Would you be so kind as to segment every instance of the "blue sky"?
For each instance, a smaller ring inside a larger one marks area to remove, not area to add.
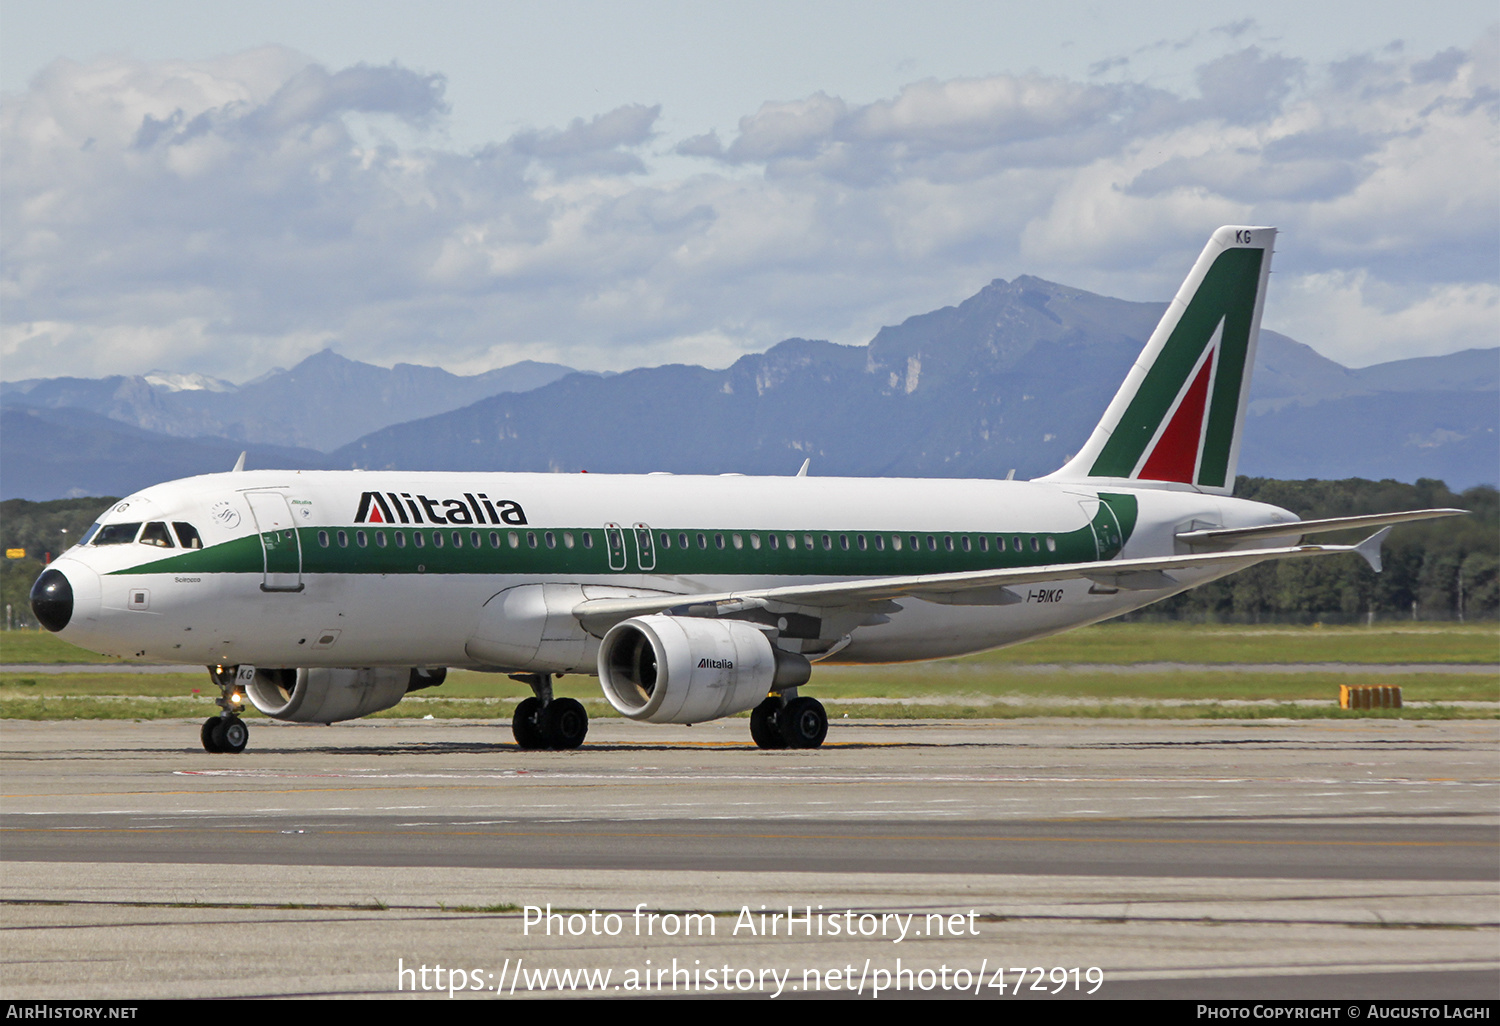
[[[1282,230],[1266,323],[1351,366],[1495,344],[1500,318],[1497,122],[1500,106],[1500,37],[1493,3],[1404,4],[592,3],[6,3],[0,10],[1,371],[6,379],[172,370],[244,380],[329,346],[355,359],[436,364],[471,373],[530,357],[603,370],[675,361],[721,365],[794,334],[863,344],[881,325],[962,300],[993,278],[1027,273],[1129,299],[1167,299],[1208,234],[1221,223],[1277,224]]]

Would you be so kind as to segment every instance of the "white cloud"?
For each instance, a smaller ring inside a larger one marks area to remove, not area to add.
[[[392,65],[331,70],[277,46],[204,62],[58,62],[0,108],[0,204],[5,377],[169,370],[245,379],[331,344],[350,357],[480,369],[528,357],[610,369],[681,360],[719,364],[792,335],[864,343],[880,325],[961,300],[993,277],[1030,273],[1128,298],[1166,299],[1210,231],[1222,223],[1275,223],[1283,229],[1270,325],[1357,363],[1494,342],[1500,87],[1495,33],[1464,49],[1406,57],[1383,52],[1320,67],[1219,35],[1228,49],[1200,67],[1196,93],[1177,95],[1139,83],[1096,84],[1034,74],[914,82],[890,97],[861,105],[823,93],[761,105],[726,142],[713,133],[663,140],[661,107],[630,104],[458,153],[437,144],[447,109],[443,78]]]
[[[1468,283],[1430,286],[1418,289],[1393,289],[1375,281],[1368,272],[1333,272],[1278,278],[1274,300],[1269,298],[1265,324],[1314,347],[1321,353],[1348,366],[1359,367],[1395,359],[1438,355],[1467,348],[1494,348],[1500,328],[1500,283]]]

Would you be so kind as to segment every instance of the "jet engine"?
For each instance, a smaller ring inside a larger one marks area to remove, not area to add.
[[[749,710],[761,703],[772,690],[798,686],[810,679],[811,667],[806,657],[776,649],[764,631],[744,621],[650,615],[622,621],[607,632],[599,648],[598,667],[603,692],[616,710],[628,718],[654,723],[698,723]]]
[[[260,712],[275,719],[297,722],[329,723],[361,717],[394,706],[409,692],[441,684],[446,676],[446,668],[257,668],[252,682],[245,689],[249,699]]]

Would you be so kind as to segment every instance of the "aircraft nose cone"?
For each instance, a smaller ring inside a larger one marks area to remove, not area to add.
[[[30,603],[34,614],[41,625],[51,632],[58,632],[67,626],[72,617],[74,609],[73,589],[67,577],[60,571],[48,568],[38,578],[30,591]]]

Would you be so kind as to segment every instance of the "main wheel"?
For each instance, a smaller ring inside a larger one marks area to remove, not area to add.
[[[513,715],[512,728],[515,740],[522,749],[534,750],[548,747],[548,740],[541,728],[539,721],[543,708],[541,701],[536,696],[525,699],[518,704]]]
[[[248,742],[248,728],[238,716],[219,717],[212,731],[212,739],[218,751],[233,754],[242,753]]]
[[[780,718],[780,730],[787,747],[812,749],[820,747],[826,736],[828,728],[826,712],[820,702],[811,698],[798,698],[788,703],[782,711]]]
[[[783,749],[787,747],[787,741],[782,735],[779,723],[783,707],[779,698],[773,696],[766,699],[752,710],[750,721],[751,736],[756,745],[762,749]]]
[[[588,730],[588,719],[586,711],[580,702],[570,698],[559,698],[552,701],[542,712],[539,725],[550,747],[558,749],[573,749],[582,745]]]
[[[205,720],[200,731],[201,742],[206,751],[217,754],[223,752],[214,738],[215,730],[220,722],[220,717],[215,716]]]

